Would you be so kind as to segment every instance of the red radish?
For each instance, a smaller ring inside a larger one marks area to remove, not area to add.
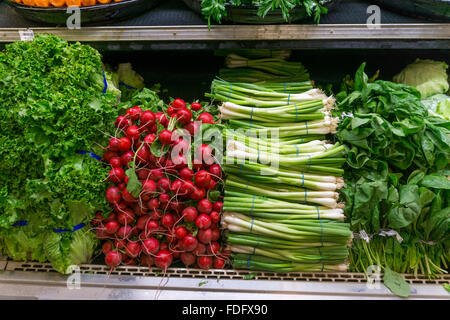
[[[144,266],[150,267],[154,264],[154,260],[151,256],[143,254],[140,258],[141,265]]]
[[[121,158],[119,157],[113,157],[109,160],[109,164],[114,168],[120,168],[122,165]]]
[[[149,179],[150,179],[156,182],[160,180],[160,179],[164,177],[164,173],[162,169],[151,169],[149,173]]]
[[[171,209],[177,212],[178,213],[183,210],[184,210],[185,206],[183,202],[175,200],[173,201],[171,201],[169,205],[170,209]]]
[[[200,229],[208,229],[211,225],[211,219],[208,215],[204,214],[200,214],[196,219],[195,222],[196,226]]]
[[[187,166],[187,162],[186,158],[182,155],[177,155],[173,157],[173,164],[175,165],[175,169],[179,170]]]
[[[150,170],[145,168],[141,168],[137,170],[137,175],[140,181],[141,180],[146,180],[149,175],[150,171]]]
[[[134,156],[134,152],[130,150],[122,154],[120,158],[123,166],[127,166],[128,168],[129,162],[133,160]]]
[[[196,188],[193,182],[189,180],[188,181],[184,181],[183,184],[180,189],[180,194],[183,195],[188,195],[194,192],[195,188]]]
[[[118,238],[122,239],[126,239],[130,236],[132,231],[132,227],[128,225],[120,227],[117,233]]]
[[[136,225],[135,225],[137,229],[142,230],[144,230],[145,229],[150,218],[149,216],[145,215],[143,215],[137,219]]]
[[[144,253],[145,253],[148,255],[152,255],[156,254],[159,250],[160,245],[158,240],[152,237],[150,237],[142,241],[142,245]]]
[[[142,109],[138,106],[137,106],[129,108],[126,112],[127,116],[128,116],[133,120],[135,121],[139,119],[141,114],[142,114]]]
[[[178,171],[175,169],[175,165],[173,163],[170,159],[167,159],[165,162],[165,170],[166,174],[174,175],[178,175]]]
[[[168,123],[168,119],[165,114],[161,112],[158,112],[155,114],[156,118],[161,125],[166,126]],[[156,132],[155,130],[154,132]]]
[[[115,157],[117,157],[120,155],[116,152],[113,152],[108,150],[104,152],[103,159],[108,163],[110,163],[110,160]]]
[[[166,270],[172,263],[173,259],[171,253],[167,250],[160,250],[156,255],[156,256],[154,259],[155,265],[160,268]]]
[[[161,224],[167,228],[169,228],[173,226],[175,222],[175,220],[172,214],[168,213],[165,213],[161,218]]]
[[[130,125],[126,130],[126,137],[132,140],[137,140],[139,138],[140,132],[139,127],[135,125]]]
[[[177,242],[177,239],[174,233],[170,232],[169,234],[166,234],[165,238],[168,243],[173,245],[174,244]],[[176,258],[178,258],[175,255],[173,256]]]
[[[135,266],[137,265],[137,261],[134,259],[127,257],[126,256],[123,262],[124,265],[131,266]]]
[[[129,241],[127,244],[126,249],[126,253],[129,257],[134,258],[138,257],[140,254],[142,250],[142,249],[141,245],[137,242],[133,241]]]
[[[197,133],[200,128],[200,122],[196,121],[191,121],[183,127],[183,128],[189,132],[191,136],[193,136]]]
[[[230,257],[232,252],[227,248],[223,248],[221,253],[220,256],[224,258],[228,258]]]
[[[189,223],[194,222],[197,217],[198,213],[196,209],[197,208],[191,207],[186,207],[182,212],[182,214],[184,221]]]
[[[169,106],[167,110],[167,114],[171,117],[173,117],[175,114],[176,112],[177,111],[172,108],[174,107]]]
[[[173,150],[172,148],[172,153],[184,154],[185,153],[187,154],[190,150],[190,143],[188,140],[181,138],[179,139],[174,141],[173,146],[174,144]]]
[[[127,209],[118,214],[118,218],[117,219],[120,224],[125,225],[129,225],[134,222],[135,216],[134,211]]]
[[[207,252],[208,254],[217,255],[220,251],[220,244],[214,240],[207,245]]]
[[[104,219],[105,224],[106,223],[111,221],[116,220],[117,217],[115,213],[113,213],[113,212],[109,214],[107,218]],[[125,207],[122,210],[127,208]]]
[[[157,186],[157,188],[160,192],[165,193],[169,192],[171,189],[170,180],[166,178],[162,178],[158,181]]]
[[[149,128],[149,131],[153,133],[157,133],[158,129],[158,125],[156,123]]]
[[[210,190],[215,190],[216,186],[217,186],[217,182],[212,179],[211,180],[209,186],[207,187],[209,191]]]
[[[122,261],[122,256],[120,252],[113,250],[109,252],[108,252],[105,257],[105,264],[112,268],[117,267]]]
[[[216,201],[213,206],[213,210],[218,212],[222,212],[223,208],[223,202],[221,201]]]
[[[210,166],[208,170],[214,180],[219,180],[217,179],[221,178],[222,172],[221,166],[218,164],[214,164]]]
[[[179,258],[181,253],[178,251],[172,251],[172,254],[175,259],[178,259]]]
[[[205,270],[209,270],[212,266],[213,260],[210,256],[199,256],[197,259],[197,263],[200,268]]]
[[[171,144],[172,140],[172,132],[168,130],[162,130],[159,134],[159,140],[163,145],[167,145]]]
[[[204,188],[209,186],[211,179],[211,177],[209,173],[205,170],[199,170],[195,175],[195,180],[194,178],[195,184],[195,185],[201,188]]]
[[[149,200],[147,205],[149,209],[153,210],[154,209],[158,209],[160,205],[160,204],[159,200],[156,198],[154,198]]]
[[[124,130],[130,125],[131,125],[131,120],[126,118],[126,116],[121,115],[116,118],[115,125],[118,128]]]
[[[138,236],[139,232],[139,231],[135,226],[131,228],[130,237]]]
[[[146,180],[143,184],[142,188],[142,192],[146,193],[147,194],[153,195],[156,191],[156,183],[152,180]]]
[[[144,143],[151,144],[155,141],[153,140],[156,140],[156,135],[152,133],[147,135],[146,135],[144,139]]]
[[[186,228],[187,227],[181,226],[180,226],[175,229],[175,235],[177,239],[182,239],[186,236],[188,232]]]
[[[193,111],[200,111],[198,110],[202,109],[202,107],[200,103],[195,102],[190,105],[192,106],[190,106]]]
[[[117,249],[121,249],[125,248],[126,244],[126,240],[120,239],[116,239],[114,243],[114,245]]]
[[[212,211],[212,207],[213,207],[211,202],[210,201],[206,199],[203,199],[199,201],[197,205],[197,209],[200,213],[204,214],[208,214]]]
[[[186,181],[191,180],[193,179],[194,174],[193,170],[190,169],[186,167],[185,167],[181,169],[179,173],[181,179]]]
[[[119,142],[120,140],[118,138],[114,137],[109,140],[109,144],[108,149],[113,152],[115,152],[119,151]]]
[[[138,203],[137,204],[134,208],[134,212],[137,216],[141,217],[139,216],[147,215],[149,209],[143,205],[142,205]],[[144,202],[144,196],[141,197]]]
[[[160,219],[162,216],[162,211],[158,209],[152,209],[154,210],[150,211],[149,216],[152,218],[150,219],[156,220],[160,220]]]
[[[130,204],[138,201],[137,200],[137,199],[133,197],[133,196],[127,189],[123,189],[125,190],[122,190],[122,197],[124,201],[130,203]]]
[[[187,235],[182,239],[182,243],[184,250],[189,252],[195,250],[198,244],[198,242],[197,238],[191,235]]]
[[[114,204],[119,203],[122,197],[121,198],[120,190],[118,187],[112,186],[106,190],[106,197],[109,203]]]
[[[146,144],[144,144],[139,150],[137,153],[136,158],[136,159],[138,162],[139,163],[144,164],[148,163],[149,160],[150,150]]]
[[[183,181],[179,179],[178,179],[174,181],[171,186],[171,191],[176,194],[178,194],[179,191],[183,184]]]
[[[183,264],[187,267],[194,264],[196,260],[196,258],[193,253],[187,252],[182,252],[180,256],[180,258]]]
[[[210,124],[214,124],[214,120],[213,116],[210,113],[206,112],[202,112],[197,119],[198,121],[202,121],[202,123]]]
[[[206,248],[205,244],[204,244],[200,242],[199,242],[196,249],[193,252],[194,254],[198,256],[204,254],[206,252]]]
[[[209,145],[205,144],[201,144],[196,151],[196,158],[201,159],[203,162],[204,163],[208,165],[212,165],[214,162],[213,150],[212,149]]]
[[[101,211],[98,211],[96,214],[95,218],[94,219],[93,218],[91,222],[93,226],[99,226],[101,223],[103,219],[103,217]]]
[[[123,182],[119,184],[118,187],[121,191],[122,190],[126,188],[126,186],[125,182]]]
[[[212,211],[209,216],[210,216],[212,223],[216,223],[220,222],[220,214],[218,212],[214,211]]]
[[[178,110],[186,108],[186,102],[185,104],[184,100],[180,99],[175,99],[171,104],[172,108],[176,111],[178,111]]]
[[[219,229],[217,228],[211,228],[211,241],[218,241],[220,238],[221,234]]]
[[[122,182],[124,180],[125,174],[124,170],[122,168],[118,167],[111,169],[108,176],[108,179],[112,182],[117,184]]]
[[[150,233],[158,230],[159,229],[159,225],[157,221],[153,220],[149,220],[147,223],[146,228],[146,230]]]
[[[160,250],[168,250],[169,248],[168,249],[168,244],[165,242],[164,242],[160,244]]]
[[[192,118],[192,114],[190,110],[186,109],[181,109],[176,112],[177,121],[181,124],[185,125],[189,123],[190,122]]]
[[[164,205],[168,203],[170,199],[170,197],[167,193],[164,193],[160,194],[158,198],[160,203],[160,204]]]
[[[131,149],[131,144],[132,146],[131,140],[127,137],[121,137],[118,143],[118,149],[123,152],[127,151]]]
[[[148,110],[147,110],[143,112],[140,117],[140,122],[142,126],[151,126],[155,123],[156,119],[155,115],[152,111]]]
[[[204,188],[197,188],[197,186],[191,194],[190,193],[190,198],[194,200],[200,200],[204,198],[206,194],[206,192]]]
[[[212,238],[212,229],[208,228],[210,229],[200,229],[198,232],[197,237],[201,243],[207,244],[211,242]]]
[[[226,263],[224,259],[218,257],[214,257],[214,259],[213,263],[214,269],[223,269]]]
[[[111,241],[108,241],[104,242],[102,246],[102,251],[104,255],[105,253],[105,255],[112,250],[113,247]]]

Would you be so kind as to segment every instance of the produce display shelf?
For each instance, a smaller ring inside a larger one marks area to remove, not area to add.
[[[80,275],[74,278],[74,274],[65,276],[54,271],[49,264],[9,262],[4,271],[0,271],[0,299],[10,297],[19,297],[25,299],[135,299],[177,299],[184,300],[202,299],[206,300],[223,299],[229,300],[246,299],[396,299],[382,283],[378,288],[369,288],[364,273],[324,273],[306,272],[290,273],[256,272],[240,270],[209,270],[170,268],[164,277],[157,271],[151,271],[147,268],[121,266],[110,272],[108,267],[100,265],[80,265]],[[423,276],[403,275],[412,287],[409,299],[450,299],[450,294],[442,287],[444,283],[450,283],[450,275],[443,275],[438,278],[430,280]],[[72,289],[67,288],[67,279],[78,279],[81,290],[73,289],[74,283],[70,281]]]
[[[450,49],[450,24],[423,24],[383,25],[378,29],[370,29],[365,25],[349,25],[337,24],[333,25],[227,25],[215,26],[210,30],[205,26],[160,26],[138,27],[88,27],[75,30],[70,30],[66,28],[30,28],[34,34],[41,33],[50,33],[61,37],[69,41],[80,41],[97,45],[106,44],[108,50],[119,50],[125,46],[133,50],[154,49],[160,48],[189,49],[239,48],[244,47],[271,48],[275,49],[282,47],[294,49],[299,48],[378,48],[407,49],[411,48],[422,49]],[[0,42],[6,43],[21,40],[21,34],[28,29],[2,28],[0,32]]]

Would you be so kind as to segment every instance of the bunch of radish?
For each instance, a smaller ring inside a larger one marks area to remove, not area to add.
[[[175,99],[167,109],[167,113],[159,112],[155,113],[137,106],[129,108],[124,115],[118,116],[115,123],[116,133],[110,140],[103,158],[111,167],[108,178],[109,185],[105,196],[113,209],[106,218],[99,212],[93,222],[96,227],[97,238],[104,240],[102,247],[106,264],[113,268],[122,264],[127,265],[156,266],[165,270],[179,259],[186,267],[207,268],[223,269],[231,252],[221,245],[221,233],[219,227],[223,205],[219,200],[217,188],[221,185],[222,170],[220,165],[216,163],[211,147],[207,144],[200,145],[195,152],[195,158],[190,167],[183,151],[191,148],[191,144],[182,138],[174,138],[173,132],[179,128],[185,128],[192,136],[202,123],[214,124],[214,118],[209,112],[202,112],[201,103],[192,103],[189,107],[182,99]],[[170,152],[176,145],[180,150],[180,154]]]

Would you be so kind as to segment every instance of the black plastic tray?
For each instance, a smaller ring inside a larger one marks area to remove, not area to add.
[[[397,12],[419,18],[423,18],[434,21],[450,21],[450,0],[374,0],[372,1],[391,9]]]
[[[83,25],[103,23],[103,22],[110,23],[129,18],[143,13],[158,5],[163,0],[124,0],[126,1],[84,7],[80,7],[80,12],[81,24]],[[25,18],[33,21],[43,23],[55,25],[66,25],[67,20],[73,13],[67,13],[67,8],[53,8],[55,7],[46,8],[22,5],[10,0],[6,0],[6,3],[13,7],[16,12]]]
[[[289,20],[285,21],[282,16],[280,9],[272,10],[268,12],[266,16],[262,18],[257,15],[258,6],[254,5],[248,5],[234,6],[226,2],[225,7],[227,12],[226,16],[221,19],[225,22],[240,24],[277,24],[290,23],[308,20],[312,21],[313,19],[309,17],[304,7],[298,6],[291,10]],[[200,14],[202,10],[201,5],[202,0],[183,0],[184,3],[194,11]],[[329,9],[330,9],[342,0],[331,0],[323,5]]]

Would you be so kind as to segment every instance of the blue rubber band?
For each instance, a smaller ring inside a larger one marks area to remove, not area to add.
[[[122,82],[119,82],[119,85],[126,87],[127,89],[136,90],[137,88],[130,86]]]
[[[75,153],[82,155],[89,154],[90,157],[94,158],[99,161],[101,161],[101,157],[93,153],[91,153],[87,151],[78,151]]]
[[[105,72],[102,67],[103,77],[104,87],[103,94],[105,94],[107,92],[108,86],[106,78]]]
[[[297,144],[295,144],[296,150],[296,156],[300,155],[299,154],[299,149]]]
[[[254,222],[254,217],[252,217],[251,226],[250,231],[252,234],[252,230]]]
[[[300,142],[302,145],[303,142],[303,138],[300,138]]]
[[[256,195],[253,195],[252,203],[251,212],[250,210],[250,214],[251,216],[253,212],[255,199]],[[252,225],[251,230],[252,232],[253,222],[253,217],[252,219]]]
[[[305,201],[307,201],[307,190],[306,188],[304,194],[305,192]]]
[[[308,122],[306,119],[305,123],[306,127],[306,134],[308,137]]]
[[[312,160],[312,159],[310,155],[308,155],[309,159],[309,163],[308,170],[309,171],[311,166]]]
[[[14,227],[25,226],[29,223],[28,222],[27,220],[21,220],[17,221],[12,225]]]
[[[230,84],[229,90],[229,94],[227,100],[228,102],[231,96],[232,84],[230,81],[229,85]]]
[[[290,101],[290,94],[289,92],[288,97],[287,105],[289,105]]]
[[[249,182],[249,180],[247,180],[246,188],[244,189],[248,190]]]
[[[74,232],[84,227],[86,225],[83,223],[81,223],[79,224],[75,226],[74,226],[73,230],[67,229],[55,229],[54,227],[53,231],[56,233],[57,233]]]
[[[250,267],[251,262],[251,258],[252,256],[250,253],[248,260],[247,267]]]
[[[297,106],[295,103],[294,107],[295,105],[296,118],[295,118],[297,122],[298,118],[298,113]]]

